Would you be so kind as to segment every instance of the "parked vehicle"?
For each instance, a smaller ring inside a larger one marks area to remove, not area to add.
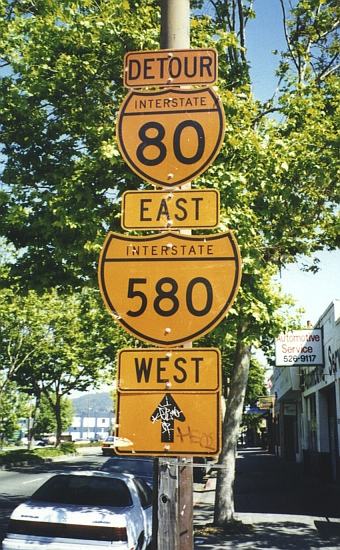
[[[204,482],[204,478],[206,475],[206,469],[205,465],[207,464],[207,459],[203,457],[194,457],[193,462],[194,465],[193,470],[193,479],[194,483],[202,483]],[[198,466],[198,464],[202,464],[202,467]]]
[[[3,542],[3,550],[42,550],[47,548],[51,550],[101,550],[105,548],[125,550],[145,550],[151,542],[152,528],[152,490],[142,479],[137,479],[132,474],[91,471],[89,472],[76,472],[55,475],[43,484],[28,501],[18,506],[12,513],[6,537]]]
[[[34,442],[34,446],[37,447],[44,447],[48,445],[48,442],[45,440],[35,440]]]
[[[115,436],[108,436],[102,444],[101,448],[102,450],[102,454],[105,456],[115,454],[115,440],[116,440]]]
[[[111,455],[115,455],[115,448],[118,447],[127,447],[131,445],[131,442],[126,439],[114,436],[108,436],[103,443],[101,447],[102,449],[102,453],[104,456]]]
[[[112,456],[101,466],[100,470],[113,473],[115,472],[128,473],[135,475],[137,477],[142,479],[148,483],[151,488],[153,485],[153,479],[154,459],[149,457],[139,456],[129,457],[131,456]]]

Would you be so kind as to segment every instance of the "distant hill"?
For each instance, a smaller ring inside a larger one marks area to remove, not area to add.
[[[74,411],[75,416],[109,416],[112,411],[114,410],[114,406],[112,398],[110,394],[106,392],[89,394],[71,399],[74,407]]]

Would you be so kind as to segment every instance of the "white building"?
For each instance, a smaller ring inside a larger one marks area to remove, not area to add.
[[[297,366],[275,367],[273,377],[273,392],[276,398],[275,409],[276,441],[276,451],[284,458],[304,463],[305,470],[312,472],[325,479],[332,480],[340,479],[340,451],[339,447],[340,437],[340,300],[335,300],[326,310],[319,319],[314,328],[322,328],[323,340],[323,359],[322,364],[315,366]]]
[[[113,415],[104,417],[94,416],[74,416],[71,425],[65,433],[72,436],[72,441],[87,439],[105,439],[109,435],[111,435],[114,427],[115,418]]]

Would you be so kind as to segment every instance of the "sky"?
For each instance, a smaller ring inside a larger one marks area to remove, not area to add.
[[[255,0],[254,5],[257,15],[255,20],[249,22],[247,29],[247,41],[248,55],[251,61],[251,72],[253,87],[253,92],[258,99],[263,101],[269,99],[274,93],[277,82],[275,73],[279,60],[279,56],[272,54],[273,50],[281,51],[285,49],[285,39],[283,30],[281,10],[279,0]],[[330,252],[324,251],[315,256],[320,260],[318,273],[306,272],[302,271],[301,267],[303,263],[311,264],[311,260],[302,258],[296,265],[292,265],[282,271],[281,276],[278,280],[285,292],[290,294],[296,299],[298,307],[306,309],[301,319],[305,325],[310,320],[314,325],[330,303],[336,298],[340,298],[340,250]]]

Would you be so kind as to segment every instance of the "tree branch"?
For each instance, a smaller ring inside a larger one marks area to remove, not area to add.
[[[337,20],[330,29],[329,29],[323,33],[319,34],[319,39],[323,39],[339,27],[340,23],[340,21],[338,20]]]
[[[329,63],[322,72],[318,76],[316,80],[317,82],[321,82],[319,81],[323,80],[333,72],[335,72],[339,67],[340,69],[340,64],[338,64],[332,67],[332,66],[334,62],[339,56],[339,55],[340,54],[336,53]]]
[[[279,0],[281,5],[283,20],[283,24],[285,37],[289,52],[290,52],[291,57],[298,72],[298,73],[300,77],[300,68],[298,63],[293,52],[293,51],[292,47],[287,28],[287,21],[285,8],[283,0]]]
[[[246,63],[245,48],[245,26],[243,10],[242,2],[241,0],[237,0],[238,4],[239,24],[240,43],[241,47],[241,57],[244,63],[245,61]]]
[[[278,107],[272,107],[260,112],[254,119],[253,123],[256,124],[262,118],[268,114],[275,112],[281,112],[281,109]]]

